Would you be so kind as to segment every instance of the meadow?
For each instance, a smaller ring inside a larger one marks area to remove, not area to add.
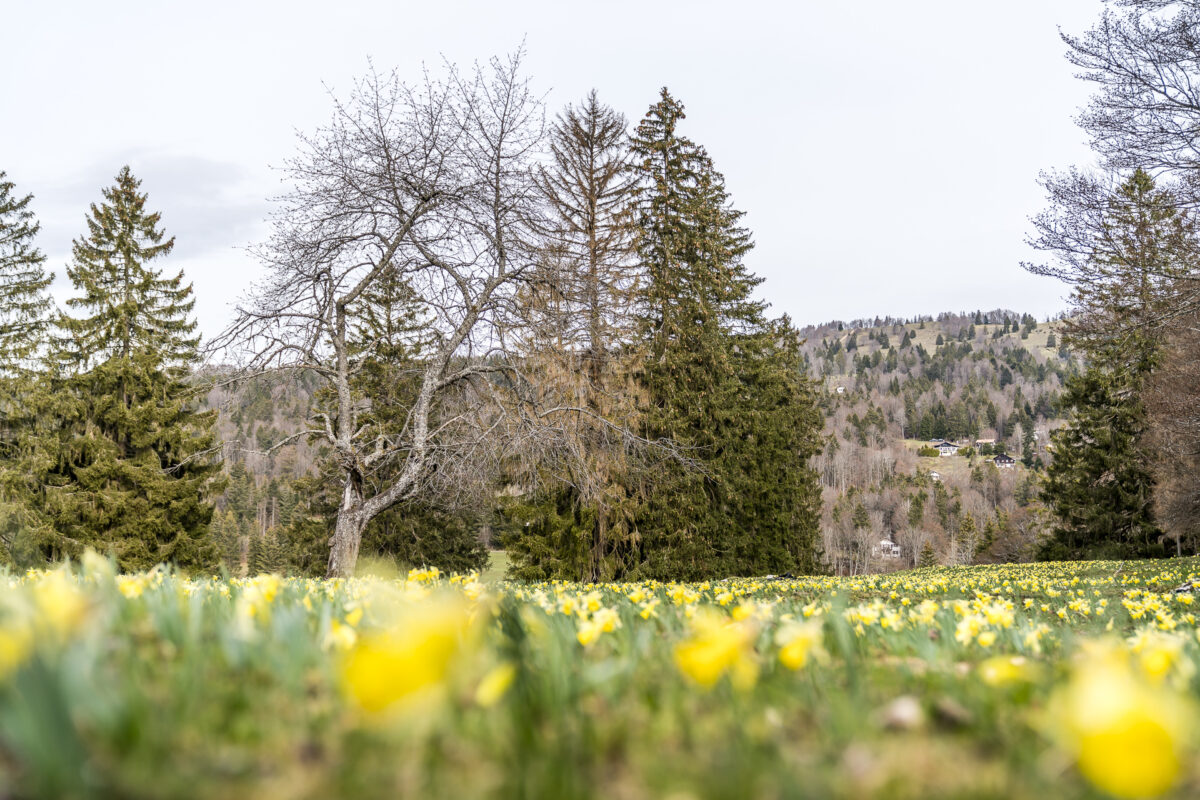
[[[1200,794],[1196,701],[1200,686],[1200,647],[1192,592],[1172,590],[1196,578],[1199,561],[1059,563],[924,569],[882,576],[736,579],[694,584],[515,584],[427,571],[345,580],[187,578],[163,569],[122,576],[105,560],[91,555],[75,566],[0,577],[0,795],[20,797],[540,797],[671,798],[822,797],[1186,797]]]

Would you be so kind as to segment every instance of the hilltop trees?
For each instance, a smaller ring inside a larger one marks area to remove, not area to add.
[[[170,253],[174,243],[159,227],[160,214],[149,212],[138,181],[125,166],[87,218],[88,233],[75,241],[67,272],[76,292],[66,303],[74,315],[61,315],[50,355],[46,407],[38,410],[50,421],[39,430],[38,445],[42,460],[40,509],[57,533],[50,555],[76,553],[86,545],[115,555],[123,569],[142,569],[164,561],[187,568],[210,566],[217,555],[206,535],[212,512],[211,498],[221,485],[211,458],[215,412],[197,412],[188,379],[197,359],[196,323],[189,319],[194,303],[181,272],[167,278],[149,263]]]

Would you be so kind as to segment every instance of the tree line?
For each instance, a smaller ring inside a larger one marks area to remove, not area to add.
[[[370,74],[336,104],[331,123],[306,136],[286,169],[292,188],[276,209],[271,238],[255,250],[267,272],[226,330],[201,347],[192,313],[191,287],[154,267],[173,247],[127,167],[92,211],[67,272],[76,290],[65,311],[53,308],[28,197],[4,182],[0,215],[3,384],[2,482],[5,557],[22,565],[74,555],[86,546],[111,553],[129,570],[167,561],[186,569],[213,569],[219,562],[341,576],[353,573],[360,550],[390,553],[409,563],[476,566],[484,556],[475,532],[484,516],[511,550],[516,576],[586,579],[684,578],[819,570],[817,477],[807,462],[821,447],[813,387],[803,372],[798,334],[786,318],[770,318],[752,293],[759,281],[743,263],[753,244],[710,156],[682,132],[683,107],[665,88],[635,129],[593,93],[551,120],[520,70],[520,54],[410,86],[393,75]],[[319,468],[296,484],[268,489],[274,537],[249,545],[244,533],[259,490],[235,462],[222,473],[212,411],[200,411],[199,397],[213,385],[289,375],[315,388],[305,426],[287,434],[273,430],[231,449],[272,453],[304,440],[319,454]],[[228,483],[230,499],[213,508]]]

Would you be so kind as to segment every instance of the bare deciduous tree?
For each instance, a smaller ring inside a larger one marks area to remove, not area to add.
[[[247,374],[282,369],[311,371],[321,377],[332,400],[297,437],[316,437],[329,446],[345,481],[327,568],[330,577],[352,574],[364,528],[378,513],[421,494],[454,492],[498,460],[530,459],[571,445],[562,425],[584,411],[533,384],[523,372],[510,335],[516,300],[537,257],[542,203],[533,170],[544,144],[544,110],[521,73],[519,54],[463,73],[450,66],[443,81],[428,77],[418,89],[374,73],[360,82],[346,102],[336,102],[332,123],[302,140],[301,154],[286,165],[294,185],[275,217],[273,235],[259,252],[270,273],[238,310],[234,323],[209,347],[215,353],[237,358]],[[373,424],[368,398],[356,390],[356,377],[373,356],[372,341],[351,341],[371,288],[388,279],[410,288],[422,339],[415,394],[400,429]]]
[[[1196,133],[1200,126],[1200,3],[1195,0],[1117,0],[1110,6],[1106,6],[1097,25],[1081,36],[1063,35],[1069,61],[1081,71],[1078,76],[1096,85],[1098,90],[1077,121],[1091,135],[1093,148],[1104,157],[1109,167],[1118,170],[1147,169],[1157,174],[1166,171],[1190,185],[1195,198],[1199,187],[1200,140]]]

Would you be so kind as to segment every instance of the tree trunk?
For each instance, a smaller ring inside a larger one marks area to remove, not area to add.
[[[362,534],[367,521],[363,512],[361,491],[356,485],[352,476],[347,476],[342,503],[339,509],[334,533],[331,540],[331,546],[326,578],[344,578],[353,576],[360,547]]]

